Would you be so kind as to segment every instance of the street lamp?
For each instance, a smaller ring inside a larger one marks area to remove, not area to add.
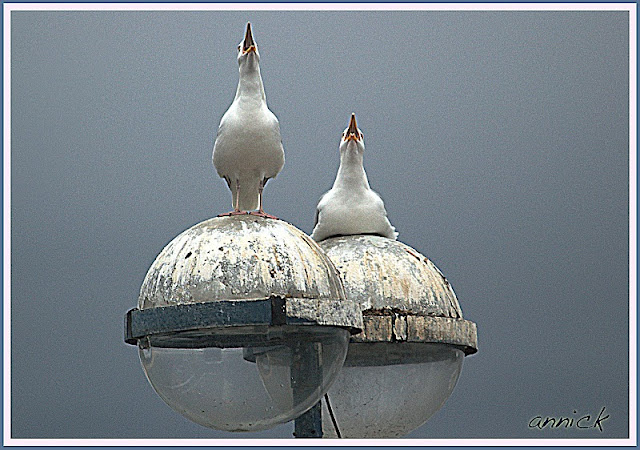
[[[362,330],[362,316],[356,304],[345,298],[343,287],[334,266],[317,244],[299,230],[285,222],[248,215],[211,218],[190,228],[171,241],[161,252],[151,266],[142,285],[137,307],[126,314],[125,342],[139,346],[139,354],[146,376],[158,394],[168,405],[194,422],[212,428],[231,431],[253,431],[266,429],[292,420],[316,405],[332,383],[343,364],[347,351],[349,335]]]
[[[169,242],[150,267],[141,288],[138,306],[126,314],[125,342],[138,346],[140,359],[149,382],[166,403],[192,421],[211,428],[230,431],[258,431],[296,419],[296,437],[390,438],[402,436],[424,423],[444,404],[457,382],[464,356],[477,352],[476,324],[463,319],[459,303],[448,281],[430,260],[401,242],[377,236],[360,235],[331,238],[317,244],[299,230],[285,222],[248,215],[211,218],[192,227]]]
[[[444,404],[457,382],[464,356],[477,352],[476,324],[463,319],[459,303],[448,281],[430,260],[401,242],[377,236],[361,235],[330,238],[318,244],[287,222],[245,215],[208,219],[181,233],[166,246],[151,265],[141,288],[138,306],[126,314],[125,342],[138,346],[140,359],[150,384],[169,406],[198,424],[226,431],[259,431],[296,419],[295,437],[389,438],[402,436],[424,423]]]
[[[456,295],[448,281],[433,263],[414,249],[398,241],[376,236],[361,235],[332,238],[322,241],[320,245],[339,270],[348,299],[358,302],[363,313],[364,329],[362,333],[352,336],[345,364],[323,401],[322,424],[324,437],[363,438],[386,438],[402,436],[426,422],[444,403],[453,391],[461,370],[464,356],[477,352],[477,336],[475,323],[464,320]]]

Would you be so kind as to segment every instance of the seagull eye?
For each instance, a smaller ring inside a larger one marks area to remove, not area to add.
[[[240,51],[241,47],[240,43],[237,47],[238,51]]]

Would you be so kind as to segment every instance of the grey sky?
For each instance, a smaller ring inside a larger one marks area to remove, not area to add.
[[[480,352],[466,359],[459,383],[445,406],[410,438],[585,438],[628,436],[628,221],[629,217],[628,12],[215,12],[12,12],[12,155],[12,299],[12,437],[101,438],[290,437],[290,424],[263,433],[235,434],[213,431],[192,423],[166,406],[146,381],[135,348],[123,344],[123,315],[134,306],[146,270],[165,244],[191,225],[232,208],[230,194],[211,166],[211,152],[219,120],[233,99],[237,83],[236,47],[249,20],[261,53],[261,67],[269,107],[279,117],[286,156],[285,169],[265,189],[265,210],[311,233],[317,200],[332,184],[338,164],[338,141],[353,111],[366,138],[365,165],[372,187],[381,194],[400,239],[425,254],[444,272],[458,295],[465,317],[478,324]],[[602,430],[531,430],[527,425],[532,417],[594,415],[604,406],[610,416]]]

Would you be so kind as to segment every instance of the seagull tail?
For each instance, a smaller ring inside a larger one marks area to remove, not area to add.
[[[385,234],[385,238],[386,237],[393,240],[397,240],[398,234],[395,227],[390,224],[390,221],[389,224],[389,228]]]
[[[258,209],[259,205],[259,196],[258,194],[259,182],[252,182],[244,180],[240,180],[240,190],[238,202],[238,208],[243,211],[250,211]],[[232,196],[232,201],[235,201],[236,195],[236,187],[233,182],[231,186]]]

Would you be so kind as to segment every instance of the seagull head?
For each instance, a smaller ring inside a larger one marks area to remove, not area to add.
[[[344,131],[342,137],[340,145],[340,149],[341,153],[346,151],[353,152],[360,154],[364,153],[364,139],[363,134],[357,126],[356,120],[355,113],[352,113],[350,120],[349,125]]]
[[[238,46],[238,60],[239,64],[248,63],[253,64],[259,62],[259,54],[256,43],[252,35],[251,25],[248,21],[246,28],[245,36]]]

